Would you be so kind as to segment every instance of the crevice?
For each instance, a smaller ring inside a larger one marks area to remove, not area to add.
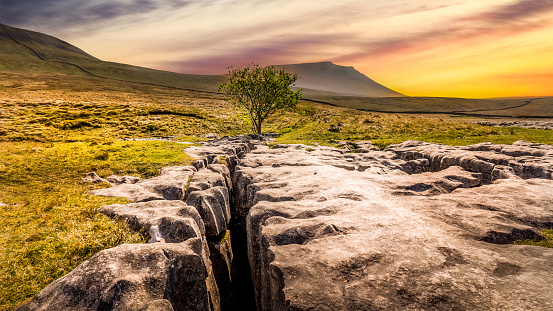
[[[482,237],[482,241],[489,243],[496,244],[509,244],[516,241],[525,240],[534,240],[539,241],[544,239],[544,237],[532,230],[528,229],[522,229],[512,228],[511,232],[507,232],[489,231],[483,239]]]
[[[234,273],[232,281],[232,296],[226,301],[222,299],[222,306],[221,310],[236,310],[253,311],[257,310],[255,300],[255,295],[248,256],[247,235],[246,229],[242,224],[237,214],[235,205],[236,199],[235,197],[236,193],[233,188],[230,197],[231,218],[229,228],[232,238],[232,249],[234,256],[233,260],[234,266]]]

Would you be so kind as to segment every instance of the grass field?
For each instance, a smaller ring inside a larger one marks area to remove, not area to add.
[[[247,126],[241,123],[236,111],[217,94],[196,92],[141,84],[117,82],[91,77],[0,72],[0,200],[0,225],[4,228],[0,234],[0,301],[0,310],[9,310],[33,296],[55,279],[65,274],[98,251],[123,243],[143,243],[146,237],[131,231],[125,224],[97,214],[94,209],[106,204],[125,203],[125,199],[92,197],[87,195],[90,190],[108,185],[91,185],[80,182],[85,173],[95,171],[102,177],[127,174],[146,178],[156,175],[161,167],[169,165],[187,165],[191,160],[182,150],[184,146],[175,142],[143,141],[123,141],[122,138],[168,137],[183,141],[198,140],[191,136],[213,132],[222,135],[246,134]],[[517,128],[494,128],[468,123],[468,119],[446,115],[387,114],[368,112],[301,101],[298,111],[281,113],[269,119],[263,131],[281,134],[277,142],[333,145],[342,140],[370,140],[380,147],[410,139],[457,145],[463,145],[483,142],[510,143],[521,139],[553,145],[552,131]]]
[[[400,97],[374,98],[320,94],[309,92],[306,97],[314,101],[328,103],[337,106],[363,110],[371,112],[405,113],[416,114],[434,114],[439,113],[462,116],[499,117],[542,118],[553,118],[553,97],[530,99],[531,98],[509,99],[475,99],[453,98],[427,97]]]
[[[95,212],[96,208],[106,204],[127,203],[126,199],[92,197],[87,195],[90,190],[107,185],[90,185],[79,181],[86,172],[95,171],[104,176],[115,174],[131,174],[136,176],[147,177],[157,174],[159,168],[168,165],[189,163],[190,159],[183,154],[181,145],[163,142],[121,142],[105,141],[68,143],[64,142],[42,143],[25,141],[21,142],[0,142],[0,152],[3,156],[0,161],[0,202],[6,205],[0,207],[2,229],[0,236],[0,309],[11,310],[14,306],[31,297],[55,279],[64,275],[98,251],[124,243],[143,243],[146,237],[134,233],[122,222],[113,221]]]

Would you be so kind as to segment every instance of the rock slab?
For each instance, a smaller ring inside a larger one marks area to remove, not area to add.
[[[129,245],[123,245],[100,252],[65,276],[55,281],[31,300],[18,308],[18,311],[32,310],[36,311],[87,310],[203,310],[217,310],[219,295],[211,267],[206,261],[201,238],[193,238],[181,243],[164,243]]]
[[[91,195],[114,197],[123,197],[136,202],[144,202],[156,200],[183,200],[188,183],[196,170],[193,166],[173,166],[171,167],[166,167],[162,169],[159,176],[134,183],[122,183],[109,188],[95,190],[90,192]]]
[[[550,227],[553,216],[553,182],[546,173],[552,168],[549,159],[552,146],[526,144],[502,145],[489,144],[460,147],[408,142],[404,145],[392,146],[385,151],[372,150],[365,142],[361,153],[349,153],[335,148],[294,145],[283,145],[273,149],[259,147],[244,157],[234,166],[232,179],[235,192],[236,214],[246,226],[248,237],[248,251],[258,310],[548,310],[553,308],[553,249],[507,244],[518,239],[539,239],[541,229]],[[511,167],[513,174],[504,174],[502,180],[490,178],[498,165]]]

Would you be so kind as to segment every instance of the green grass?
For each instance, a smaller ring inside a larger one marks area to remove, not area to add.
[[[330,145],[337,141],[344,140],[352,141],[369,140],[381,148],[408,140],[418,140],[453,145],[466,145],[485,142],[491,142],[499,144],[510,144],[518,140],[525,140],[540,143],[553,144],[553,137],[550,130],[542,130],[519,128],[504,128],[483,126],[467,122],[461,119],[437,116],[425,116],[361,112],[356,110],[316,105],[303,106],[303,110],[298,113],[285,113],[271,118],[267,125],[266,130],[281,134],[277,141],[281,143],[315,143]],[[342,128],[338,132],[328,131],[333,127]]]
[[[528,98],[504,99],[476,99],[454,98],[428,97],[399,97],[377,98],[333,95],[317,94],[309,93],[304,97],[313,100],[323,102],[338,106],[375,112],[403,113],[436,114],[434,113],[485,117],[489,116],[512,117],[536,117],[541,118],[546,117],[553,118],[553,97],[531,100]]]
[[[236,126],[230,119],[220,120],[196,108],[174,107],[168,107],[160,105],[139,106],[116,104],[46,103],[10,103],[4,105],[6,120],[0,131],[0,141],[35,141],[39,142],[58,141],[91,141],[113,137],[161,137],[225,131],[236,131]]]

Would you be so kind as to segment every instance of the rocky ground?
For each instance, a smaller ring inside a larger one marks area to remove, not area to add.
[[[54,283],[18,310],[231,310],[236,309],[283,310],[553,310],[553,249],[509,244],[520,239],[541,239],[540,230],[553,226],[553,146],[518,142],[512,145],[483,144],[458,147],[410,141],[379,151],[369,142],[350,144],[344,149],[298,145],[264,146],[262,136],[215,139],[186,151],[198,160],[191,166],[165,168],[158,177],[141,181],[130,178],[87,176],[88,181],[109,181],[114,187],[95,191],[96,195],[128,197],[138,203],[102,207],[99,211],[111,217],[124,217],[134,229],[148,231],[152,239],[145,245],[124,245],[99,253]],[[253,293],[247,293],[250,278]]]
[[[553,129],[553,120],[537,120],[533,121],[529,120],[521,121],[515,121],[509,120],[497,121],[488,120],[484,121],[477,121],[472,123],[488,126],[507,127],[519,127],[535,129],[544,129],[549,130]]]

